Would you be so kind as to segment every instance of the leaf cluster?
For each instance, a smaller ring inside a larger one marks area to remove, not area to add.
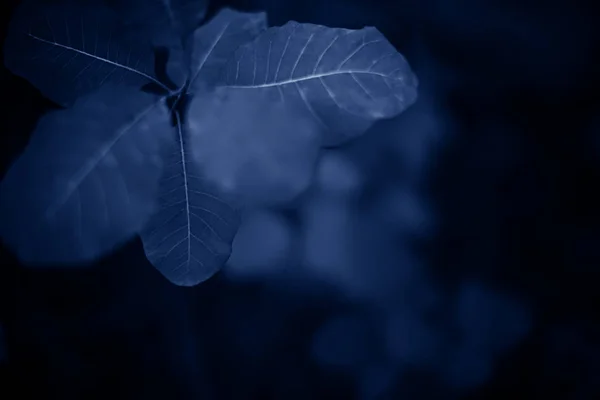
[[[291,21],[280,27],[268,27],[266,13],[246,13],[224,8],[206,21],[206,3],[201,0],[103,0],[63,1],[24,1],[13,16],[5,46],[5,66],[37,87],[42,94],[65,108],[42,116],[27,147],[0,182],[0,237],[25,265],[39,266],[88,264],[139,234],[149,262],[175,285],[193,286],[209,278],[227,261],[239,223],[239,211],[243,206],[285,201],[307,188],[319,147],[338,145],[365,132],[378,119],[395,117],[416,100],[417,81],[407,62],[375,27],[351,30]]]

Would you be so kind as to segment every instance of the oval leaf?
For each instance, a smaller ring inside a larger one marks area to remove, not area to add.
[[[159,151],[172,137],[168,113],[155,96],[125,88],[107,87],[96,93],[80,100],[70,109],[53,112],[42,117],[25,151],[13,164],[0,184],[0,237],[23,263],[34,265],[74,264],[92,261],[133,237],[141,228],[153,210],[158,180],[162,171]]]
[[[106,83],[110,83],[140,87],[148,83],[153,83],[168,91],[167,87],[157,79],[154,73],[154,57],[151,47],[125,39],[121,33],[116,15],[108,9],[94,4],[78,4],[71,2],[62,5],[52,4],[39,4],[28,1],[24,1],[13,14],[4,46],[4,63],[10,71],[26,79],[39,89],[46,97],[63,106],[69,106],[78,98],[92,92]]]
[[[225,74],[226,87],[247,90],[260,90],[273,92],[273,100],[291,103],[297,109],[304,109],[325,131],[324,145],[329,146],[339,144],[362,133],[377,119],[394,117],[415,102],[417,94],[417,80],[406,61],[376,28],[369,27],[358,30],[339,29],[310,24],[301,24],[292,21],[282,27],[271,28],[260,35],[252,42],[242,46],[228,62]]]
[[[178,120],[178,133],[176,143],[165,149],[165,169],[159,183],[159,188],[157,209],[140,235],[142,240],[147,258],[165,277],[175,284],[182,286],[192,286],[206,280],[216,273],[227,260],[231,252],[231,244],[239,226],[239,217],[237,212],[211,183],[202,177],[191,155],[187,133]]]
[[[193,92],[201,89],[202,85],[211,86],[218,84],[222,69],[233,55],[238,47],[252,40],[267,28],[267,20],[265,12],[255,13],[244,13],[225,8],[207,23],[195,31],[188,50],[191,59],[190,74],[190,86]]]

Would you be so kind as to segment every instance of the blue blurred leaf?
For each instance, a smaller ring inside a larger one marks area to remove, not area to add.
[[[67,2],[61,5],[24,1],[13,15],[4,46],[4,61],[8,69],[28,80],[50,99],[64,106],[69,106],[78,98],[87,94],[107,83],[113,83],[138,87],[151,82],[168,91],[167,87],[157,79],[154,73],[154,56],[151,48],[141,43],[135,43],[125,38],[119,28],[117,16],[109,9],[93,4]]]
[[[193,91],[199,91],[203,85],[210,86],[216,85],[222,75],[222,70],[233,55],[238,47],[252,40],[267,28],[267,18],[265,12],[255,13],[244,13],[225,8],[206,24],[195,31],[192,38],[189,42],[190,46],[187,50],[190,55],[191,62],[190,69],[190,86]]]
[[[224,192],[247,207],[261,207],[287,203],[308,188],[312,179],[321,141],[319,132],[313,121],[307,119],[304,115],[289,109],[283,104],[275,104],[261,91],[243,91],[220,88],[209,93],[201,93],[195,96],[189,107],[190,148],[203,174]]]
[[[188,77],[189,58],[187,58],[184,49],[192,32],[200,25],[205,16],[208,0],[106,0],[110,7],[117,12],[123,29],[123,35],[130,39],[141,43],[149,42],[158,47],[163,47],[167,50],[168,58],[166,67],[169,77],[177,87],[183,86]],[[159,80],[165,83],[167,82],[158,75]]]
[[[471,347],[482,349],[492,352],[501,352],[509,349],[525,337],[531,327],[531,317],[528,307],[516,298],[483,285],[477,282],[466,281],[460,288],[456,306],[457,321],[463,334]]]
[[[139,91],[107,85],[94,94],[78,100],[71,109],[53,112],[42,117],[25,151],[13,164],[0,184],[0,237],[22,262],[32,265],[75,264],[94,260],[130,239],[140,230],[152,211],[158,182],[161,172],[160,150],[172,137],[167,111],[157,97]]]
[[[234,279],[244,279],[263,278],[267,275],[277,274],[285,269],[286,261],[295,242],[295,232],[289,222],[278,213],[262,210],[253,210],[242,215],[242,223],[233,243],[233,249],[224,272]]]
[[[199,26],[206,13],[208,0],[106,0],[110,7],[117,11],[127,30],[134,35],[147,40],[163,42],[166,36],[174,36],[182,43],[184,38]]]
[[[170,281],[180,286],[192,286],[206,280],[216,273],[227,260],[231,252],[231,244],[239,226],[238,213],[210,182],[199,175],[199,169],[195,164],[188,147],[188,133],[178,119],[178,133],[176,143],[166,149],[165,166],[163,175],[159,182],[158,209],[142,232],[141,237],[148,260]]]
[[[358,30],[331,28],[310,24],[302,24],[292,21],[281,27],[271,28],[260,35],[252,42],[240,47],[229,61],[225,73],[226,86],[231,88],[252,89],[273,92],[273,101],[289,102],[296,108],[305,110],[325,131],[324,144],[330,146],[339,144],[362,133],[377,119],[394,117],[416,101],[417,80],[406,61],[376,28],[369,27]]]

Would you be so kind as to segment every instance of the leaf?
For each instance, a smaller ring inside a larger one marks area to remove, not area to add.
[[[191,59],[190,74],[190,88],[194,91],[200,91],[203,85],[209,87],[217,85],[222,74],[221,70],[233,55],[238,47],[252,40],[268,26],[265,12],[255,13],[243,13],[225,7],[210,21],[195,31],[188,50]]]
[[[63,106],[70,106],[77,98],[92,92],[107,83],[119,84],[139,87],[151,82],[160,86],[166,91],[170,90],[157,79],[153,72],[154,62],[152,48],[139,43],[134,43],[123,37],[116,15],[108,9],[92,4],[76,4],[70,1],[61,5],[53,4],[39,4],[26,0],[21,4],[13,15],[4,47],[4,61],[8,69],[31,82],[35,86],[47,97]]]
[[[261,91],[221,90],[195,96],[190,104],[188,124],[192,154],[206,177],[220,189],[245,206],[261,208],[287,203],[308,188],[311,182],[321,142],[320,133],[314,122],[301,113],[288,109],[284,103],[274,103]]]
[[[157,97],[127,88],[107,85],[97,92],[77,101],[71,109],[56,111],[43,116],[23,154],[14,162],[0,184],[0,237],[23,263],[37,266],[82,263],[92,261],[132,238],[142,227],[153,210],[158,180],[162,170],[159,150],[173,140],[167,109]]]
[[[151,42],[154,46],[168,48],[168,63],[166,67],[170,79],[174,81],[176,87],[183,87],[188,77],[189,60],[184,49],[190,35],[201,23],[205,16],[208,0],[106,0],[110,7],[118,12],[119,20],[123,23],[124,35],[140,42]],[[160,80],[165,84],[165,80]]]
[[[142,240],[147,258],[165,277],[175,284],[183,286],[192,286],[206,280],[216,273],[227,260],[231,252],[231,244],[239,226],[239,217],[237,212],[212,184],[202,176],[190,153],[188,133],[183,127],[177,113],[177,142],[166,149],[165,168],[159,183],[158,208],[140,235]]]
[[[170,281],[180,286],[192,286],[208,279],[217,272],[227,260],[231,252],[231,244],[239,226],[239,214],[232,206],[232,200],[222,192],[218,186],[203,176],[190,151],[189,131],[178,121],[178,132],[177,143],[167,152],[165,172],[160,182],[158,209],[140,235],[149,261]],[[250,40],[267,27],[265,13],[250,14],[224,9],[205,25],[196,30],[186,49],[191,61],[189,87],[200,92],[202,85],[214,84],[213,80],[220,75],[220,70],[238,46]]]
[[[303,109],[318,123],[325,133],[324,146],[337,145],[364,132],[375,120],[394,117],[416,101],[417,93],[417,80],[406,61],[376,28],[369,27],[358,30],[331,28],[310,24],[301,24],[292,21],[281,27],[271,28],[264,32],[252,42],[240,47],[228,62],[225,73],[225,86],[233,89],[271,91],[274,101],[286,102],[299,109]]]

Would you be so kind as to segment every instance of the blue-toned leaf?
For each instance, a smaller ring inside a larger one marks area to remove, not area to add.
[[[288,203],[310,186],[321,142],[321,136],[314,122],[304,114],[291,110],[283,103],[273,103],[266,92],[256,91],[219,89],[212,92],[199,94],[194,97],[189,108],[188,126],[190,133],[190,142],[193,155],[206,177],[220,189],[245,206],[259,208]]]
[[[123,25],[124,34],[129,38],[142,42],[151,42],[154,46],[163,47],[168,50],[168,61],[165,67],[170,80],[174,82],[176,87],[182,87],[188,77],[189,59],[184,49],[192,32],[198,27],[205,16],[208,0],[106,0],[112,9],[116,10]]]
[[[328,145],[337,145],[364,132],[376,120],[395,116],[415,102],[417,94],[417,80],[406,61],[376,28],[369,27],[358,30],[339,29],[310,24],[301,24],[292,21],[281,27],[271,28],[261,34],[252,42],[240,47],[229,61],[225,73],[226,87],[244,90],[259,90],[272,92],[273,101],[287,102],[297,109],[304,109],[321,127],[325,133],[323,144]]]
[[[104,84],[109,83],[139,87],[151,82],[167,90],[169,89],[154,76],[154,56],[150,46],[130,41],[122,34],[117,17],[110,9],[93,4],[68,2],[61,5],[24,1],[13,15],[4,46],[4,62],[8,69],[31,82],[35,86],[47,97],[59,104],[69,106],[78,98],[92,92]]]
[[[255,13],[245,13],[225,8],[207,23],[195,31],[188,50],[191,59],[190,74],[190,86],[193,91],[198,91],[204,86],[210,87],[218,84],[222,74],[222,69],[233,55],[238,47],[252,40],[267,28],[267,20],[265,12]]]
[[[165,164],[164,172],[159,182],[157,210],[140,234],[148,260],[170,281],[180,286],[192,286],[206,280],[216,273],[227,260],[231,252],[231,244],[239,226],[239,218],[238,213],[216,187],[203,177],[190,152],[188,133],[178,120],[177,142],[165,150],[167,155],[163,157]]]
[[[160,149],[172,141],[173,132],[170,126],[167,109],[157,97],[128,88],[106,86],[97,92],[77,101],[71,109],[52,112],[42,117],[25,151],[9,169],[0,185],[0,237],[23,263],[36,266],[82,263],[96,259],[133,237],[142,227],[154,209],[153,205],[162,168]]]

